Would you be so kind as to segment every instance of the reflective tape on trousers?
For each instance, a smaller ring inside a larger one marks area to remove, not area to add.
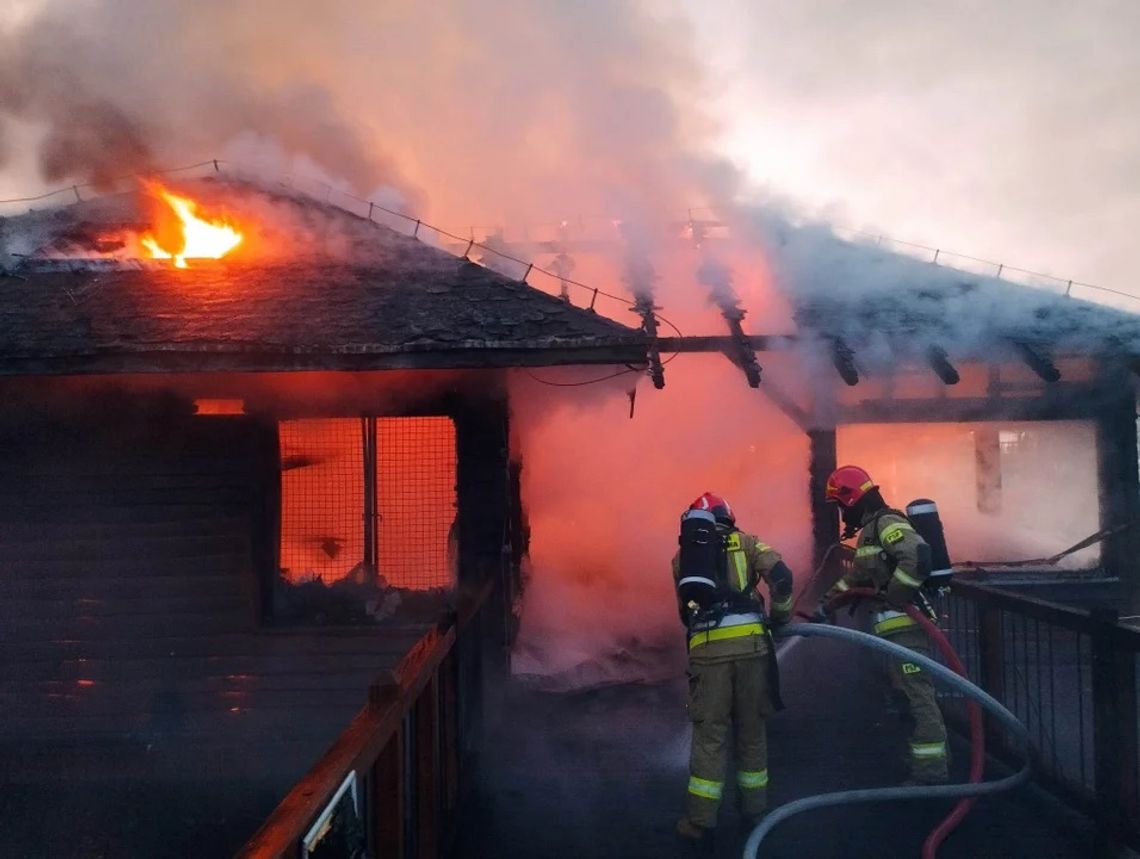
[[[698,576],[686,576],[678,581],[678,587],[687,584],[703,584],[715,588],[716,586],[716,582],[710,578]]]
[[[693,776],[689,779],[688,792],[692,794],[706,799],[719,800],[721,797],[723,789],[723,783],[704,779]]]
[[[738,771],[737,776],[737,780],[738,786],[744,789],[749,789],[756,790],[766,788],[769,782],[768,771],[766,769],[758,771]]]
[[[935,743],[911,744],[911,752],[914,757],[925,758],[938,758],[946,756],[946,745],[942,742]]]

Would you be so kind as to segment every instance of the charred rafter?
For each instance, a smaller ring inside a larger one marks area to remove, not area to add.
[[[1015,350],[1021,359],[1039,378],[1048,383],[1057,383],[1061,378],[1061,373],[1048,355],[1036,347],[1024,341],[1012,341]]]
[[[831,338],[830,351],[832,363],[840,376],[848,386],[856,386],[859,381],[859,374],[854,362],[854,352],[841,337]]]
[[[748,335],[743,331],[742,322],[747,312],[734,302],[720,301],[722,315],[728,324],[731,336],[731,342],[726,353],[730,359],[742,369],[751,388],[758,388],[761,381],[762,371]]]
[[[647,351],[648,372],[655,388],[660,389],[664,387],[664,373],[658,345],[658,326],[655,312],[658,308],[654,305],[651,294],[642,292],[636,296],[634,310],[641,316],[643,328],[649,337],[649,343]]]
[[[960,380],[960,374],[950,361],[946,351],[938,345],[932,345],[927,349],[926,358],[931,368],[943,383],[947,385],[956,385]]]

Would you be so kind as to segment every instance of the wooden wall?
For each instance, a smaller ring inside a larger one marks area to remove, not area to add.
[[[264,467],[269,433],[248,417],[191,417],[184,401],[161,397],[110,399],[69,410],[27,408],[0,414],[0,756],[8,779],[77,777],[208,778],[296,778],[363,704],[369,681],[399,658],[423,631],[419,628],[319,633],[259,630],[260,592],[255,557],[265,558],[266,499],[275,497]]]

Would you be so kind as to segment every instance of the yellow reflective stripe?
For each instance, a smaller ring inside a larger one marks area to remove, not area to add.
[[[741,540],[739,532],[734,531],[728,535],[725,542],[726,548],[730,551],[735,551],[741,549]]]
[[[766,552],[771,551],[771,547],[768,545],[758,540],[756,544],[758,551],[762,552]]]
[[[910,616],[904,616],[900,617],[894,617],[874,624],[874,632],[879,635],[900,629],[915,626],[916,622]]]
[[[737,771],[737,780],[738,786],[744,789],[750,789],[754,790],[766,788],[769,782],[768,771],[766,769],[758,771]]]
[[[879,554],[882,550],[882,547],[878,545],[867,545],[857,548],[855,554],[856,558],[866,557]]]
[[[787,611],[791,609],[793,602],[793,598],[790,594],[788,597],[778,600],[773,600],[772,607],[774,611]]]
[[[873,481],[869,480],[865,482],[860,486],[860,491],[867,491],[874,487]]]
[[[914,530],[912,526],[906,523],[895,523],[883,529],[880,533],[880,539],[884,542],[893,542],[892,538],[905,532],[913,532]]]
[[[851,587],[845,580],[841,579],[836,582],[836,588],[838,591],[843,592],[850,590]]]
[[[896,569],[893,574],[893,578],[897,579],[900,583],[913,588],[918,588],[921,586],[922,582],[906,573],[900,569]]]
[[[721,628],[716,628],[698,633],[690,640],[689,645],[690,650],[708,642],[750,636],[758,636],[764,634],[764,626],[760,623],[749,623],[736,626]]]
[[[737,573],[739,584],[739,589],[742,593],[746,590],[748,579],[748,562],[743,551],[739,550],[731,553],[733,558]]]
[[[935,742],[933,743],[911,743],[910,745],[912,756],[920,758],[938,758],[946,756],[946,746],[945,742]]]
[[[713,800],[720,800],[722,795],[723,787],[723,783],[699,778],[695,776],[691,776],[689,781],[688,792],[696,796]]]

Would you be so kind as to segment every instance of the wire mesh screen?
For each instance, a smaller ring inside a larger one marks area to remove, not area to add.
[[[376,477],[378,518],[377,555],[380,574],[393,587],[418,590],[450,587],[455,580],[456,504],[456,435],[453,421],[446,417],[408,417],[404,418],[381,418],[376,420]]]
[[[365,560],[365,526],[363,512],[365,493],[363,423],[361,418],[343,419],[309,419],[285,421],[279,424],[281,460],[281,509],[280,564],[282,577],[291,584],[318,579],[328,583],[341,579]]]

